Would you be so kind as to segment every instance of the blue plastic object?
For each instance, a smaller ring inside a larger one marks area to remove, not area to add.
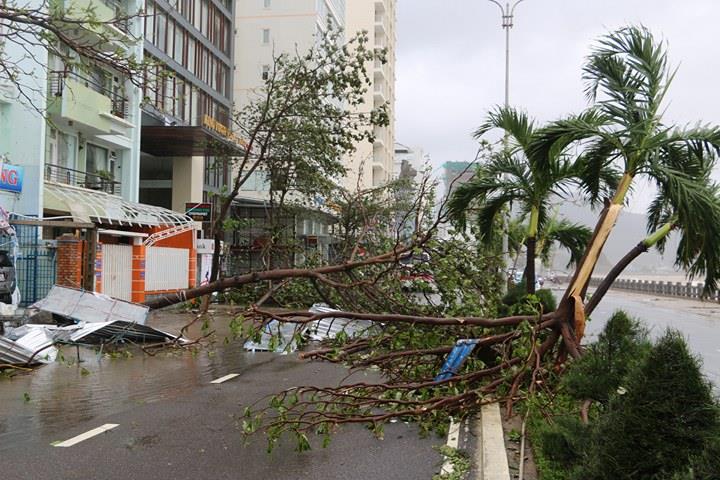
[[[478,339],[463,339],[457,341],[455,345],[445,360],[440,373],[434,379],[435,382],[446,380],[455,375],[468,356],[474,349],[480,340]]]

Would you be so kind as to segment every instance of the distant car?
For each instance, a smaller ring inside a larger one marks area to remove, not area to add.
[[[426,251],[405,256],[400,258],[399,263],[401,267],[400,280],[404,291],[412,292],[415,291],[435,291],[436,287],[433,275],[427,271],[427,265],[430,261],[430,256]]]

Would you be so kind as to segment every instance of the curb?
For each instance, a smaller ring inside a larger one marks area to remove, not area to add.
[[[474,419],[476,432],[478,436],[478,446],[473,456],[473,461],[477,470],[478,474],[475,480],[511,480],[504,438],[500,408],[498,402],[481,406],[480,418]]]
[[[451,418],[446,446],[456,449],[460,447],[469,449],[469,458],[471,465],[469,480],[511,480],[504,438],[500,406],[498,402],[490,404],[483,405],[479,414],[462,422],[462,425]],[[439,473],[447,475],[453,473],[453,464],[447,458]],[[469,441],[473,436],[476,441]]]

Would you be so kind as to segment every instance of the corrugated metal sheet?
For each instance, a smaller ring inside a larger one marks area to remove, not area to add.
[[[189,288],[189,250],[177,248],[159,247],[146,247],[146,256],[145,285],[146,291],[158,291],[184,289]]]
[[[287,323],[281,323],[276,320],[271,320],[264,328],[259,342],[247,341],[243,347],[249,351],[273,351],[277,353],[288,353],[297,350],[297,345],[293,338],[297,329],[306,337],[315,341],[321,341],[334,338],[342,331],[350,337],[365,335],[368,329],[374,326],[373,322],[366,320],[355,320],[344,318],[329,317],[299,327],[295,324]],[[312,313],[329,313],[338,311],[323,304],[315,304],[308,311]]]
[[[0,336],[0,363],[15,364],[27,364],[32,359],[32,364],[41,363],[50,363],[55,361],[57,354],[57,349],[52,346],[54,342],[51,334],[43,328],[34,328],[31,326],[23,326],[9,331],[7,337]]]
[[[66,317],[78,322],[97,322],[122,321],[144,325],[146,321],[149,310],[146,306],[116,299],[103,294],[75,289],[55,285],[45,298],[33,304],[30,308],[45,311]]]
[[[373,326],[373,322],[366,320],[353,320],[345,318],[329,317],[311,323],[307,325],[306,334],[311,340],[320,341],[327,339],[333,339],[342,331],[350,337],[361,335],[369,328]],[[308,311],[312,313],[327,313],[336,312],[337,310],[331,308],[324,304],[314,304]]]
[[[271,320],[264,328],[261,334],[260,341],[256,342],[249,340],[245,342],[244,349],[251,352],[260,351],[272,351],[276,353],[290,353],[297,350],[297,343],[293,340],[296,330],[296,324],[281,323],[276,320]]]

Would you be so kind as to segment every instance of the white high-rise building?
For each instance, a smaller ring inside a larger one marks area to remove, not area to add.
[[[344,182],[347,189],[367,188],[385,183],[392,178],[394,134],[395,0],[281,0],[239,0],[236,4],[236,17],[234,99],[236,109],[241,109],[252,96],[252,92],[263,85],[263,76],[270,71],[273,61],[273,55],[295,51],[302,52],[307,50],[314,44],[317,33],[326,28],[328,19],[338,27],[344,29],[349,37],[362,30],[368,31],[371,46],[388,49],[388,63],[383,65],[379,62],[368,65],[372,84],[368,90],[363,109],[369,110],[383,103],[388,102],[391,125],[386,128],[378,128],[375,132],[376,140],[374,144],[364,143],[358,146],[358,150],[345,160],[348,172]],[[252,179],[241,191],[241,197],[260,199],[264,195],[257,189],[262,188],[263,181]]]
[[[361,183],[363,187],[382,185],[393,178],[395,131],[395,103],[396,19],[396,0],[349,0],[347,7],[347,30],[351,35],[363,30],[368,32],[370,43],[377,49],[385,49],[387,62],[383,64],[379,60],[367,67],[371,74],[372,85],[367,94],[365,101],[367,108],[387,105],[390,121],[389,126],[375,128],[375,141],[373,145],[361,145],[350,160],[349,171],[362,172]]]

